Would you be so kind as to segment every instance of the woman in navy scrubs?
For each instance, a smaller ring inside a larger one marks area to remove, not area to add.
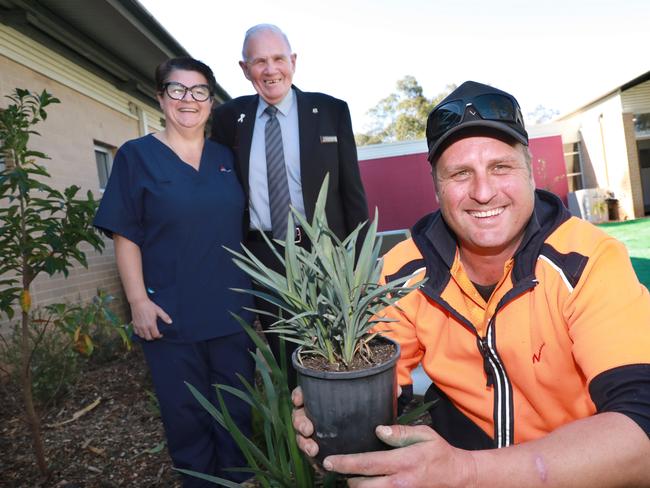
[[[252,347],[250,340],[230,314],[234,311],[250,322],[253,317],[241,308],[252,306],[250,295],[232,292],[229,288],[251,288],[248,279],[233,263],[224,246],[234,249],[240,247],[245,199],[234,169],[233,155],[229,149],[205,138],[205,126],[211,112],[216,83],[210,67],[192,58],[175,58],[162,63],[156,70],[157,97],[166,119],[166,128],[161,132],[126,142],[116,153],[111,175],[94,222],[96,226],[113,238],[118,268],[131,310],[134,330],[140,340],[153,380],[167,437],[169,451],[175,466],[240,482],[252,473],[227,472],[223,468],[247,466],[245,460],[229,434],[217,424],[193,397],[184,382],[190,383],[217,405],[214,384],[225,384],[241,388],[237,373],[253,383],[254,363],[249,351]],[[234,396],[225,395],[229,410],[244,433],[250,434],[250,409]],[[193,477],[184,477],[184,487],[215,486]]]

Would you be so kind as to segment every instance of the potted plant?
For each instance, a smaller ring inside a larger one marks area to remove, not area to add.
[[[380,257],[381,238],[377,238],[377,218],[369,225],[363,241],[358,244],[363,226],[362,224],[341,242],[328,226],[325,211],[328,180],[326,176],[321,188],[311,224],[293,209],[289,218],[287,235],[293,235],[294,221],[298,222],[310,244],[308,250],[290,241],[280,243],[285,248],[282,256],[267,238],[267,243],[284,265],[285,274],[278,273],[264,265],[245,246],[241,252],[232,251],[235,263],[268,291],[236,290],[253,294],[277,306],[277,320],[270,330],[299,345],[291,358],[298,373],[298,383],[303,389],[306,413],[314,425],[320,460],[328,455],[378,450],[386,447],[375,437],[374,429],[378,424],[394,424],[396,416],[396,363],[399,356],[399,345],[381,335],[383,322],[389,321],[377,315],[380,310],[395,303],[419,285],[406,286],[407,277],[387,283],[380,283],[382,264]]]

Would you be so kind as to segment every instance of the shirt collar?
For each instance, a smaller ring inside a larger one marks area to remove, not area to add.
[[[292,87],[287,93],[283,99],[277,104],[275,106],[282,115],[287,116],[292,108],[295,98],[294,91]],[[260,96],[257,110],[256,117],[259,118],[264,114],[264,111],[269,104]]]

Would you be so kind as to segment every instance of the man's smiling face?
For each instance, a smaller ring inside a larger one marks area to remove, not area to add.
[[[274,105],[283,100],[291,87],[293,75],[295,71],[296,55],[290,52],[290,48],[282,35],[270,30],[263,30],[254,34],[248,41],[246,48],[246,59],[239,63],[247,79],[251,81],[257,93],[270,105]]]
[[[436,188],[443,217],[456,236],[461,247],[476,253],[513,255],[522,239],[525,227],[532,214],[534,203],[534,183],[526,155],[527,148],[519,143],[510,144],[506,141],[491,137],[471,136],[456,140],[440,154],[436,164],[435,175]]]

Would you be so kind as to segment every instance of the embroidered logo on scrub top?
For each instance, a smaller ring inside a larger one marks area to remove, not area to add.
[[[219,171],[223,173],[230,173],[232,171],[231,169],[226,167],[223,164],[219,166]]]

